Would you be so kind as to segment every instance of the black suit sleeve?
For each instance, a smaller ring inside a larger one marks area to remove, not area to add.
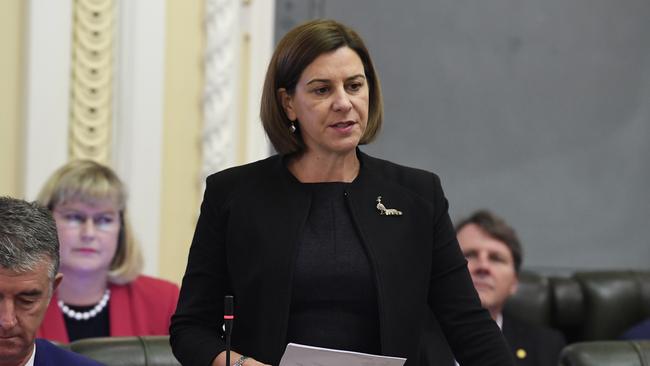
[[[218,189],[208,180],[205,195],[191,246],[186,270],[183,280],[176,312],[172,318],[170,329],[170,341],[175,357],[185,366],[209,366],[214,358],[226,348],[223,339],[223,299],[227,290],[227,277],[225,255],[225,233],[226,219],[220,207],[222,203],[217,195]]]
[[[448,214],[448,203],[442,191],[439,180],[435,176],[435,203],[437,215],[434,219],[433,236],[435,241],[432,266],[435,270],[431,279],[429,298],[429,302],[441,325],[456,358],[461,365],[466,366],[496,366],[513,365],[513,361],[505,341],[497,325],[491,318],[487,310],[483,309],[467,268],[467,263],[456,239],[456,234]]]

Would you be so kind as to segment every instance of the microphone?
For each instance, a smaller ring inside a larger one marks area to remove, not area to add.
[[[230,366],[230,358],[231,340],[231,336],[234,318],[234,309],[233,296],[227,295],[224,299],[224,324],[225,330],[226,352],[226,365]]]

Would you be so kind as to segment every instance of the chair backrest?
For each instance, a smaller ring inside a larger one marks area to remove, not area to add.
[[[69,344],[69,349],[77,353],[81,354],[98,361],[108,366],[180,366],[180,364],[173,355],[171,349],[168,336],[142,336],[138,337],[111,337],[82,339]]]
[[[650,316],[650,271],[599,271],[577,272],[568,277],[548,276],[522,271],[519,277],[519,287],[517,292],[509,299],[504,312],[528,322],[552,327],[561,330],[569,342],[596,340],[616,340],[626,329]]]
[[[628,328],[646,317],[648,306],[643,304],[643,295],[641,291],[641,273],[629,271],[601,271],[599,272],[588,272],[576,273],[574,276],[581,285],[585,308],[584,307],[585,321],[582,335],[584,340],[602,340],[615,338],[619,336]]]
[[[595,341],[593,342],[584,342],[576,343],[566,346],[563,350],[560,359],[560,366],[650,366],[650,341]]]
[[[553,322],[552,315],[553,302],[549,279],[539,274],[527,271],[522,271],[518,276],[519,282],[517,292],[509,298],[505,306],[505,312],[515,317],[526,321],[535,324],[547,326]]]

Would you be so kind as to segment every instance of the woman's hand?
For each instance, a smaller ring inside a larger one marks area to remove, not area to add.
[[[213,361],[211,366],[226,366],[226,351],[222,351]],[[255,359],[248,357],[250,358],[246,358],[242,365],[243,366],[270,366],[257,361]],[[230,353],[230,360],[231,366],[238,360],[240,359],[242,355],[236,352],[232,351]]]

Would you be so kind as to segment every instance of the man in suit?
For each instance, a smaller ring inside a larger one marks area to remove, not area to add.
[[[560,353],[565,344],[564,336],[558,331],[530,324],[502,313],[507,298],[516,292],[518,281],[518,275],[522,260],[522,249],[516,233],[503,219],[486,210],[476,212],[456,225],[457,237],[462,250],[468,262],[468,268],[482,304],[489,312],[501,329],[513,353],[518,366],[554,366],[558,364]]]
[[[47,341],[34,338],[43,318],[53,292],[62,280],[62,275],[58,273],[59,257],[59,246],[56,225],[49,210],[24,201],[6,197],[0,197],[0,366],[97,366],[101,364],[61,348]]]

